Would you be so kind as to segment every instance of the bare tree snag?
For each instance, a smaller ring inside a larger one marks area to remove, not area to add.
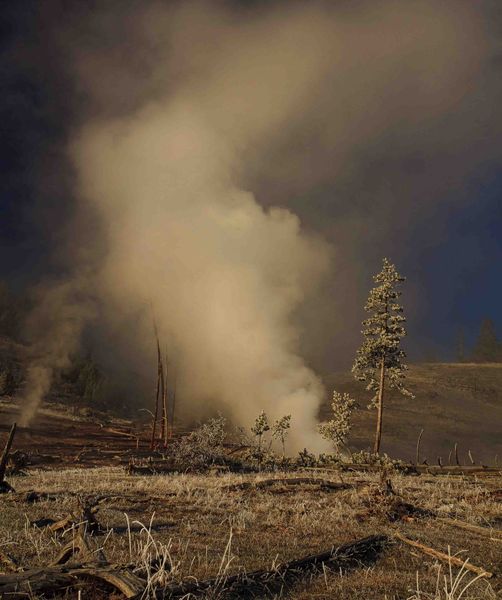
[[[0,493],[10,492],[14,490],[5,480],[5,475],[9,453],[11,448],[16,430],[16,423],[13,423],[5,446],[2,455],[0,459]]]
[[[171,416],[170,421],[171,433],[171,437],[172,437],[174,433],[174,429],[175,409],[176,405],[177,383],[177,374],[176,369],[175,369],[173,381],[173,385],[171,405]]]
[[[455,442],[454,449],[454,454],[457,467],[458,466],[460,466],[460,464],[458,454],[458,446],[457,442]]]
[[[160,368],[161,360],[159,339],[157,327],[156,323],[154,318],[153,324],[157,347],[157,380],[156,391],[155,408],[152,426],[152,434],[150,448],[153,452],[155,446],[156,428],[158,419],[159,407],[161,379],[161,375]]]
[[[438,559],[460,567],[462,567],[479,575],[489,578],[493,577],[493,573],[488,571],[483,568],[475,566],[454,556],[448,555],[425,545],[405,537],[398,533],[395,533],[394,536],[401,541],[409,546],[416,548],[423,553]]]
[[[418,465],[420,461],[420,447],[421,439],[424,431],[423,427],[420,432],[417,440],[416,451],[415,464]]]
[[[169,367],[168,359],[167,350],[165,356],[165,360],[160,362],[162,363],[160,365],[162,377],[161,381],[162,395],[162,408],[163,412],[162,423],[162,439],[164,447],[166,447],[168,442],[169,431],[168,427],[169,425],[168,410],[168,365]],[[165,362],[165,370],[164,367],[163,362]]]

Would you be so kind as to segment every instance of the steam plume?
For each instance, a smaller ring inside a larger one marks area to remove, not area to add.
[[[71,356],[78,348],[83,325],[92,318],[94,311],[91,303],[85,292],[86,278],[82,276],[70,281],[55,282],[50,285],[44,285],[37,290],[38,302],[27,323],[27,331],[32,340],[31,357],[21,402],[22,411],[19,424],[27,427],[33,418],[41,401],[50,390],[54,374],[69,366]]]
[[[106,339],[118,340],[123,360],[146,374],[154,363],[149,301],[153,302],[160,328],[176,358],[179,375],[179,394],[188,417],[198,417],[220,408],[245,426],[263,409],[273,418],[291,413],[296,436],[291,446],[316,448],[314,432],[317,408],[324,392],[319,379],[302,358],[302,333],[297,316],[311,306],[309,322],[323,320],[322,335],[333,336],[341,321],[337,315],[360,283],[356,268],[347,286],[315,302],[317,291],[330,275],[335,282],[349,270],[341,257],[350,248],[410,209],[410,203],[382,203],[377,196],[359,206],[358,199],[334,198],[333,248],[301,224],[294,212],[285,208],[290,190],[300,195],[336,180],[353,186],[367,176],[358,163],[365,151],[394,136],[424,150],[439,145],[433,126],[424,137],[423,122],[438,120],[457,104],[473,81],[486,50],[479,17],[469,2],[317,2],[262,6],[248,12],[218,2],[145,3],[131,13],[112,3],[86,21],[87,31],[70,30],[68,48],[78,88],[86,93],[87,104],[80,130],[72,140],[70,152],[77,174],[77,191],[82,205],[95,212],[99,229],[80,231],[82,245],[98,249],[92,258],[95,272],[88,285],[101,305]],[[277,181],[283,182],[282,194],[273,194]]]

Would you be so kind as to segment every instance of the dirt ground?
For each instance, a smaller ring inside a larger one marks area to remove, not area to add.
[[[34,421],[27,427],[17,426],[14,449],[40,457],[46,467],[49,461],[53,468],[76,467],[91,467],[127,463],[131,454],[142,456],[150,451],[150,428],[146,423],[115,419],[103,419],[102,415],[96,416],[91,411],[88,415],[74,414],[64,407],[53,404],[47,404],[40,409]],[[5,438],[13,422],[18,421],[19,413],[17,405],[0,401],[0,439]]]

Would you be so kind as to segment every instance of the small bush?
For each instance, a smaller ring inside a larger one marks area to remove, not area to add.
[[[222,464],[224,457],[224,451],[223,444],[226,438],[225,425],[226,427],[226,418],[220,417],[210,419],[195,430],[175,442],[171,447],[171,457],[179,470],[203,470],[215,464]]]
[[[393,459],[385,453],[381,454],[377,454],[362,450],[352,454],[352,460],[355,464],[379,466],[398,470],[407,464],[398,459]]]

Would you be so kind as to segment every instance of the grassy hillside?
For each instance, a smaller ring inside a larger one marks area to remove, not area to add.
[[[445,464],[456,441],[459,446],[459,455],[461,462],[469,463],[467,452],[471,450],[476,462],[493,464],[498,453],[498,464],[502,464],[502,363],[491,364],[441,363],[423,363],[409,366],[408,387],[417,396],[411,400],[392,391],[388,396],[384,412],[384,423],[382,451],[406,459],[414,458],[417,439],[420,431],[424,429],[421,445],[421,456],[431,464],[436,462],[439,455]],[[349,445],[358,449],[369,448],[372,442],[376,416],[375,411],[366,409],[370,396],[363,384],[355,381],[350,372],[332,374],[324,379],[328,389],[349,392],[358,400],[361,409],[356,412],[353,434]],[[321,408],[321,420],[329,417],[330,405],[329,401]]]

